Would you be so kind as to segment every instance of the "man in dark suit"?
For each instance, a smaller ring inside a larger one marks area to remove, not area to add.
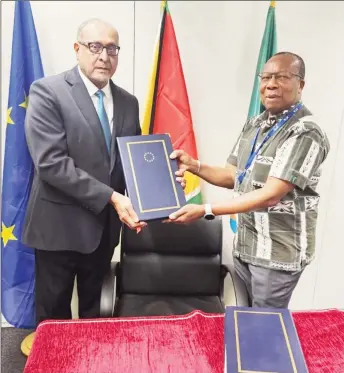
[[[80,26],[74,47],[79,65],[67,72],[38,80],[31,87],[25,125],[27,142],[35,167],[35,174],[28,207],[23,237],[25,244],[36,249],[36,324],[46,319],[71,319],[70,306],[74,281],[76,275],[79,304],[79,318],[90,318],[99,316],[99,305],[102,280],[111,262],[115,247],[119,241],[121,221],[133,229],[141,230],[146,224],[139,221],[129,199],[124,194],[126,189],[115,137],[141,135],[138,101],[135,97],[116,85],[110,80],[118,65],[119,41],[118,33],[111,25],[99,20],[89,20]]]

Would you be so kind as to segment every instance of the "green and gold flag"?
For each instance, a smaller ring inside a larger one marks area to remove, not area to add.
[[[277,47],[276,25],[275,16],[275,1],[271,1],[267,14],[265,28],[261,44],[258,60],[257,62],[253,88],[249,107],[248,118],[258,115],[265,110],[261,102],[260,98],[259,81],[258,74],[262,71],[263,67],[268,60],[276,53]],[[237,219],[236,215],[230,215],[230,225],[233,232],[236,233],[237,231]]]
[[[261,45],[258,59],[256,67],[256,71],[249,109],[248,116],[250,118],[261,113],[264,109],[263,105],[261,104],[259,88],[259,80],[258,75],[262,70],[266,62],[276,53],[277,47],[276,25],[275,18],[275,1],[271,1],[270,4],[267,15],[265,28]]]

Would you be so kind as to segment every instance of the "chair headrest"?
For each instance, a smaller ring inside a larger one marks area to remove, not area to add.
[[[222,222],[220,218],[216,218],[211,221],[201,219],[189,224],[185,224],[163,223],[159,221],[155,221],[149,222],[147,226],[138,234],[126,227],[123,228],[121,245],[123,253],[151,252],[168,254],[197,255],[212,255],[221,253],[222,249]]]

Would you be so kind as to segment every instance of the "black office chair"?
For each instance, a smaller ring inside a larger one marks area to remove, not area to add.
[[[185,314],[197,309],[209,313],[223,313],[225,305],[224,295],[231,292],[232,305],[249,305],[245,287],[232,268],[222,264],[222,248],[223,236],[222,221],[219,217],[212,221],[200,220],[188,225],[164,224],[158,221],[151,222],[138,234],[125,227],[122,232],[121,243],[121,257],[120,262],[113,262],[103,284],[101,298],[101,317],[157,316]]]

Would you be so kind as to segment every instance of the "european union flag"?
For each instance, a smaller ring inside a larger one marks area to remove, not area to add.
[[[28,95],[31,84],[44,75],[31,7],[29,1],[16,1],[14,19],[10,78],[4,163],[2,194],[1,244],[2,254],[2,275],[1,292],[2,312],[7,321],[13,326],[23,328],[35,328],[35,304],[34,300],[35,284],[35,262],[34,251],[21,243],[21,238],[26,209],[33,179],[34,167],[27,147],[24,130],[25,115],[29,99]]]

